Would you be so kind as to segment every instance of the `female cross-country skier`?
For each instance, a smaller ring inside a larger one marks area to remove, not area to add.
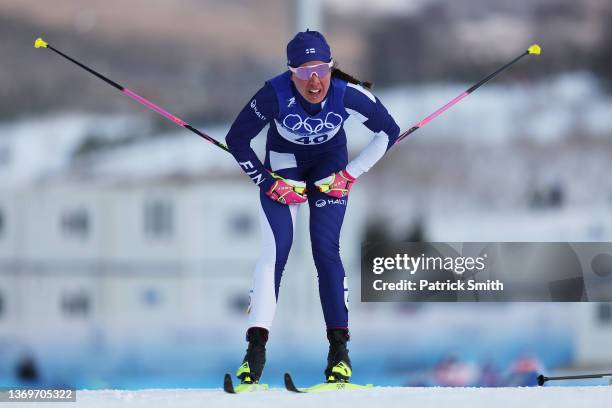
[[[266,82],[239,114],[226,137],[227,145],[240,166],[260,189],[262,244],[262,252],[255,268],[250,296],[249,321],[246,336],[248,347],[243,362],[236,374],[242,383],[258,383],[265,365],[265,347],[274,316],[282,275],[292,243],[297,210],[302,203],[308,202],[310,210],[310,232],[313,256],[318,275],[319,292],[329,341],[329,351],[325,374],[326,382],[349,382],[352,372],[347,346],[349,340],[346,277],[339,253],[339,236],[351,187],[359,176],[370,169],[395,142],[399,134],[399,128],[380,101],[367,88],[371,85],[359,81],[335,67],[330,48],[323,35],[316,31],[307,31],[296,34],[287,46],[288,70]],[[346,135],[342,125],[352,115],[374,133],[373,139],[354,160],[348,161]],[[264,164],[260,161],[250,146],[250,141],[269,123]]]

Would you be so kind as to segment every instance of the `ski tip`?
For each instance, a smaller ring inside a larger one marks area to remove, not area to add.
[[[298,389],[297,388],[294,383],[290,374],[289,373],[285,373],[284,376],[284,381],[286,389],[289,391],[300,393],[303,392]]]
[[[231,394],[235,394],[235,391],[233,385],[232,379],[230,374],[226,373],[224,377],[224,382],[223,387],[224,391]]]

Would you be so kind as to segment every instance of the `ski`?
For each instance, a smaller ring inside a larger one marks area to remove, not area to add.
[[[257,383],[253,384],[239,384],[234,387],[231,375],[229,374],[225,374],[223,388],[225,392],[232,394],[247,392],[252,392],[257,391],[268,390],[269,388],[268,384],[261,384]]]
[[[365,385],[348,383],[344,382],[328,383],[322,383],[303,388],[296,387],[290,374],[285,372],[284,377],[285,388],[289,391],[297,393],[322,392],[327,391],[338,391],[358,389],[363,389],[372,388],[374,384],[367,384]]]

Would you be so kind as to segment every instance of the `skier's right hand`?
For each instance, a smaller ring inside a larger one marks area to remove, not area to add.
[[[306,194],[306,186],[304,182],[297,181],[283,178],[273,173],[270,173],[273,177],[275,179],[272,185],[265,193],[269,198],[282,204],[288,205],[289,204],[299,204],[307,201]]]

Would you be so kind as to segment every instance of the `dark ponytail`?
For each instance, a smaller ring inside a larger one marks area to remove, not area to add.
[[[337,78],[348,82],[354,84],[360,85],[368,89],[372,89],[372,82],[365,81],[361,81],[357,79],[351,75],[341,70],[335,65],[332,69],[331,74],[333,78]]]

